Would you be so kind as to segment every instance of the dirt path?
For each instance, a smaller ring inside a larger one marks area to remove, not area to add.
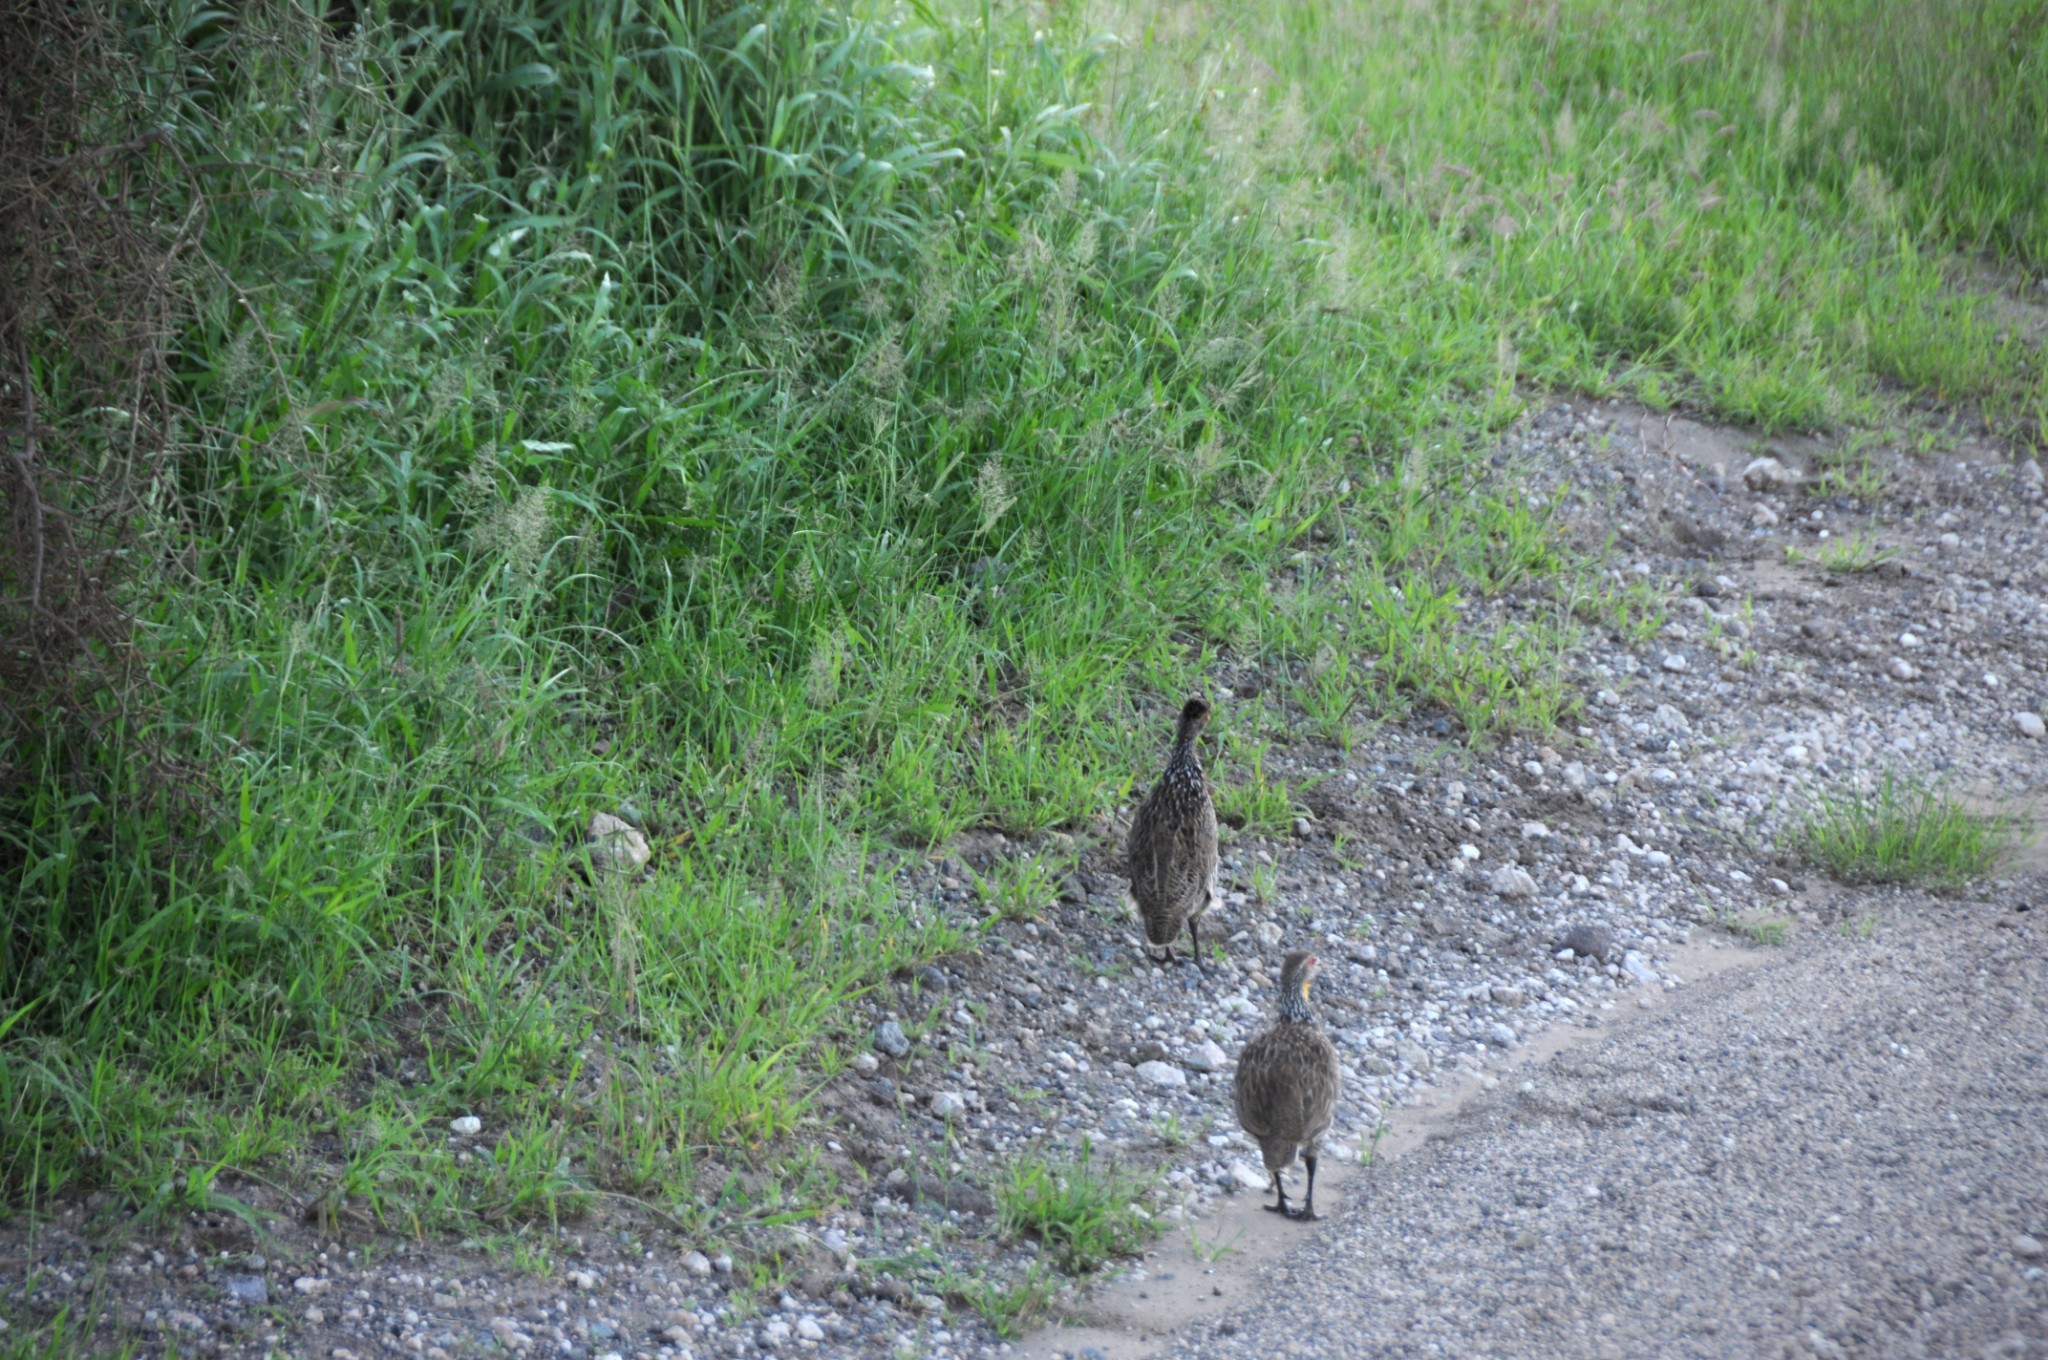
[[[1367,1172],[1340,1211],[1247,1282],[1247,1305],[1185,1329],[1167,1355],[2048,1356],[2048,951],[2048,919],[2037,878],[2004,904],[1896,901],[1869,938],[1824,933],[1764,966],[1726,971],[1595,1044],[1570,1046],[1481,1096],[1417,1151]]]

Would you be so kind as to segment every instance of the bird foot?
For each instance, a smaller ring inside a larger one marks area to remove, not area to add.
[[[1296,1221],[1305,1223],[1319,1221],[1321,1216],[1316,1213],[1312,1208],[1305,1207],[1298,1209],[1292,1209],[1284,1211],[1287,1217]]]
[[[1261,1206],[1266,1212],[1274,1212],[1290,1218],[1297,1216],[1297,1211],[1291,1208],[1283,1202],[1278,1204],[1265,1204]]]

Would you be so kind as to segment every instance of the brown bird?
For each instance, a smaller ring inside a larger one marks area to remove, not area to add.
[[[1197,966],[1201,966],[1197,922],[1214,901],[1218,854],[1217,821],[1208,783],[1195,744],[1211,713],[1206,701],[1190,697],[1181,711],[1174,743],[1163,773],[1136,813],[1126,845],[1131,886],[1150,944],[1165,947],[1167,961],[1175,959],[1173,943],[1185,925]]]
[[[1278,1202],[1265,1208],[1304,1221],[1314,1221],[1313,1190],[1321,1144],[1332,1124],[1342,1081],[1338,1057],[1309,1004],[1310,986],[1320,966],[1315,955],[1299,949],[1285,956],[1281,973],[1281,1005],[1276,1021],[1248,1042],[1240,1055],[1234,1083],[1235,1108],[1242,1128],[1260,1145],[1266,1170],[1273,1176]],[[1307,1191],[1300,1210],[1289,1209],[1282,1172],[1294,1161],[1298,1149],[1307,1170]]]

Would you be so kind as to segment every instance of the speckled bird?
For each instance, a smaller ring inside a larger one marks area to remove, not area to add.
[[[1200,966],[1199,920],[1215,900],[1219,834],[1211,792],[1197,752],[1197,741],[1210,716],[1209,704],[1197,697],[1188,699],[1180,714],[1174,742],[1163,773],[1136,813],[1126,845],[1132,892],[1150,944],[1165,947],[1167,961],[1174,960],[1174,941],[1184,927],[1191,941],[1191,955]]]
[[[1310,986],[1320,966],[1316,957],[1304,949],[1287,954],[1280,975],[1281,1004],[1276,1020],[1247,1043],[1240,1056],[1234,1083],[1235,1108],[1242,1128],[1260,1145],[1266,1170],[1273,1178],[1278,1200],[1265,1208],[1302,1221],[1314,1221],[1313,1190],[1321,1144],[1332,1124],[1342,1082],[1339,1059],[1310,1005]],[[1293,1163],[1298,1151],[1307,1171],[1306,1193],[1300,1210],[1289,1209],[1283,1171]]]

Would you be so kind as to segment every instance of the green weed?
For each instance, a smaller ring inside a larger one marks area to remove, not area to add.
[[[1077,1159],[1055,1163],[1036,1156],[1018,1159],[995,1188],[1001,1233],[1010,1238],[1030,1237],[1041,1242],[1059,1268],[1075,1274],[1089,1273],[1113,1258],[1135,1254],[1160,1233],[1156,1222],[1134,1202],[1150,1188],[1148,1180],[1119,1167],[1097,1163],[1086,1141]]]
[[[1803,855],[1841,881],[1909,884],[1958,888],[1988,872],[2010,850],[2018,831],[2013,819],[1971,812],[1948,793],[1887,771],[1869,793],[1844,792],[1825,794],[1795,834]]]

